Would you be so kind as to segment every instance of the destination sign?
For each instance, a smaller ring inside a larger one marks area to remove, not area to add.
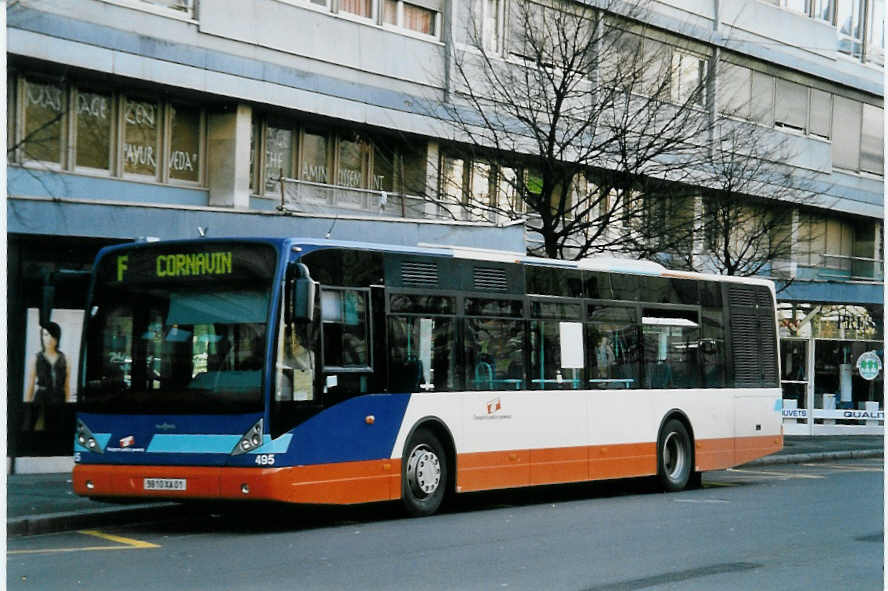
[[[176,281],[195,281],[225,279],[270,279],[274,272],[276,256],[274,249],[268,245],[252,244],[199,243],[201,244],[144,246],[110,253],[103,258],[99,266],[99,276],[102,282],[116,284],[149,283]]]

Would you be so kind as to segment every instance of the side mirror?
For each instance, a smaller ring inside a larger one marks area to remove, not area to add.
[[[311,322],[314,316],[316,284],[312,279],[305,277],[301,277],[294,280],[292,284],[291,300],[292,310],[292,320],[303,320]]]

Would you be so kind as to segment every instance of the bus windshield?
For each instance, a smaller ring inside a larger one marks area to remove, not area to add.
[[[120,262],[100,266],[87,322],[85,384],[81,399],[85,407],[106,412],[243,412],[263,408],[262,391],[271,286],[271,265],[266,252],[238,252],[221,267],[230,277],[208,277],[205,270],[215,268],[203,263],[184,273],[181,265],[168,268],[165,257],[177,256],[149,251],[143,252],[128,253],[123,272],[119,272]],[[261,254],[258,267],[254,263],[257,254]],[[228,265],[242,268],[229,271]]]

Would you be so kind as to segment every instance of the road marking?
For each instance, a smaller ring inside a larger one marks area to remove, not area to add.
[[[847,465],[833,464],[813,463],[811,464],[801,464],[802,466],[814,468],[827,468],[840,471],[855,472],[883,472],[884,470],[883,466],[871,465]]]
[[[127,550],[157,548],[162,547],[152,543],[114,535],[105,533],[95,530],[81,530],[76,533],[97,537],[106,540],[118,543],[120,545],[110,546],[92,546],[78,547],[17,550],[8,551],[7,555],[39,554],[42,553],[63,553],[91,551]]]
[[[792,479],[796,478],[801,479],[823,479],[826,477],[822,475],[816,475],[795,473],[791,473],[767,471],[759,471],[744,469],[731,468],[726,471],[741,474],[757,475],[762,476],[769,476],[779,478]]]

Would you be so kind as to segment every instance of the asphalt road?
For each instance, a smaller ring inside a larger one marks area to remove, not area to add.
[[[185,520],[8,539],[7,589],[170,590],[419,589],[622,591],[644,590],[799,589],[881,590],[883,555],[883,466],[880,459],[748,468],[706,474],[703,489],[673,494],[655,493],[645,480],[481,494],[463,497],[445,513],[425,519],[404,519],[392,503],[349,509],[262,507],[245,512],[199,507]]]

